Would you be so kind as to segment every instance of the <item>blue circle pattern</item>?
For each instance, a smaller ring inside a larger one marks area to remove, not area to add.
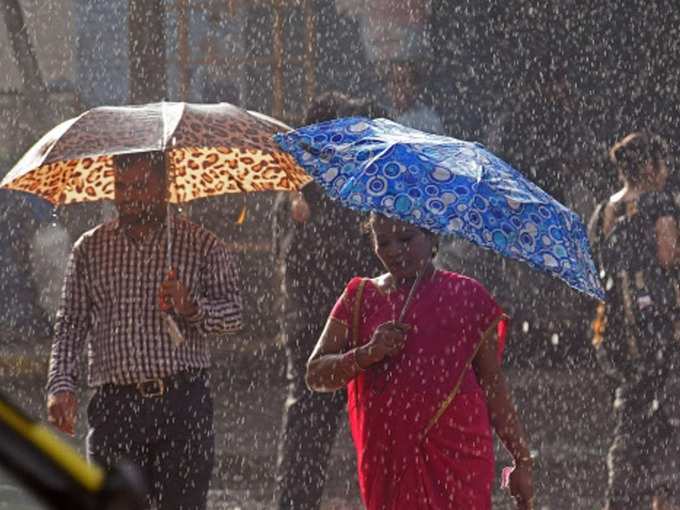
[[[439,234],[458,236],[507,256],[527,262],[530,266],[558,277],[576,289],[603,301],[604,295],[592,259],[584,225],[578,216],[479,144],[417,131],[385,119],[372,120],[356,117],[320,123],[275,136],[277,143],[293,157],[326,191],[329,196],[356,210],[379,212],[387,216],[425,227]]]

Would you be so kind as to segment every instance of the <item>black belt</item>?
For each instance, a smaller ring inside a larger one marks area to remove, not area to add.
[[[113,392],[131,392],[136,393],[146,398],[161,397],[171,390],[179,387],[184,384],[189,384],[197,382],[205,382],[207,378],[207,369],[199,368],[181,371],[165,377],[152,379],[130,384],[124,384],[106,383],[101,386],[101,390],[108,393]]]

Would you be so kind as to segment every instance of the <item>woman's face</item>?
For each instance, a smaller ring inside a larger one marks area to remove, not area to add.
[[[397,280],[415,277],[419,271],[431,263],[434,238],[419,228],[410,224],[390,219],[381,216],[377,216],[371,221],[375,252],[385,267],[392,275]]]

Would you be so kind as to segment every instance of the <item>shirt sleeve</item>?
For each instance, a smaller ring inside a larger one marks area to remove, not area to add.
[[[202,272],[201,294],[193,297],[198,306],[196,314],[186,319],[190,326],[196,329],[200,335],[204,337],[225,334],[232,334],[242,329],[242,302],[239,277],[233,257],[227,250],[223,243],[216,241],[211,248],[206,258],[205,268]]]
[[[47,379],[47,394],[51,395],[61,391],[74,391],[79,375],[79,361],[90,327],[91,298],[89,291],[87,267],[82,244],[78,243],[74,248],[68,261],[60,306],[56,317],[55,334],[52,346]]]

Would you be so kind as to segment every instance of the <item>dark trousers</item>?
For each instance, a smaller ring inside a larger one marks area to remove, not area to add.
[[[163,510],[205,510],[208,489],[214,461],[213,402],[209,391],[207,374],[203,371],[186,371],[164,379],[164,394],[144,397],[136,386],[105,385],[97,389],[88,406],[87,412],[89,427],[87,442],[87,457],[107,468],[123,460],[130,461],[138,466],[145,478],[148,491],[148,506]],[[145,389],[147,393],[153,393],[159,388],[149,384]]]
[[[616,409],[617,423],[607,460],[609,476],[606,510],[636,510],[652,508],[652,497],[660,496],[678,505],[680,493],[680,441],[678,437],[680,431],[669,424],[662,410],[652,411],[651,399],[646,402],[626,402]]]
[[[315,510],[319,508],[324,488],[331,449],[338,429],[339,419],[346,400],[344,390],[329,394],[310,392],[305,383],[306,363],[320,334],[326,319],[317,308],[316,313],[310,313],[311,308],[304,307],[287,314],[284,322],[285,344],[287,359],[288,392],[279,444],[278,461],[276,478],[277,488],[277,508],[281,510]]]

